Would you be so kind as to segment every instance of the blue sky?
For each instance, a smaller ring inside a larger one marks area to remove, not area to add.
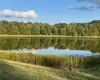
[[[0,1],[0,11],[2,11],[6,9],[14,11],[23,12],[25,12],[31,10],[35,11],[38,17],[36,18],[22,18],[8,17],[0,16],[1,21],[2,19],[11,20],[17,20],[21,21],[21,20],[25,21],[40,22],[48,23],[52,24],[61,22],[62,23],[82,22],[88,22],[94,20],[100,20],[100,15],[99,17],[100,13],[100,0],[4,0]],[[97,8],[98,6],[99,8]]]

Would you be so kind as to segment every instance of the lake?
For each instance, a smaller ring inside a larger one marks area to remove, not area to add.
[[[30,38],[32,37],[28,38],[30,37],[18,38],[18,37],[16,38],[0,38],[0,51],[4,51],[17,52],[29,52],[41,54],[51,54],[66,55],[72,55],[79,56],[83,55],[81,56],[86,56],[99,55],[100,53],[100,39],[94,39],[90,38],[92,39],[87,38],[83,39],[85,38],[39,38],[41,37],[35,38]]]

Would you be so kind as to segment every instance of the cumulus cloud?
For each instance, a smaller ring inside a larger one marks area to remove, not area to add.
[[[24,12],[13,11],[8,9],[4,9],[6,10],[1,10],[0,12],[0,16],[8,17],[12,17],[23,18],[37,18],[37,15],[35,11],[31,10]]]
[[[76,1],[81,2],[85,2],[96,3],[94,4],[100,5],[100,0],[77,0]]]

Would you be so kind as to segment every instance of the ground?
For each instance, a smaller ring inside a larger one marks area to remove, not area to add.
[[[76,70],[70,71],[68,70],[56,69],[48,67],[41,66],[28,64],[17,62],[5,60],[0,60],[0,80],[100,80],[100,69],[99,65],[98,67],[91,68],[86,70]]]

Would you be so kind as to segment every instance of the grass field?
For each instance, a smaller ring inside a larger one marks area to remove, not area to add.
[[[4,60],[0,59],[0,80],[100,80],[100,66],[99,66],[85,70],[75,70],[71,71],[65,70],[56,69],[48,67],[41,66],[28,64],[17,62],[6,60]]]

